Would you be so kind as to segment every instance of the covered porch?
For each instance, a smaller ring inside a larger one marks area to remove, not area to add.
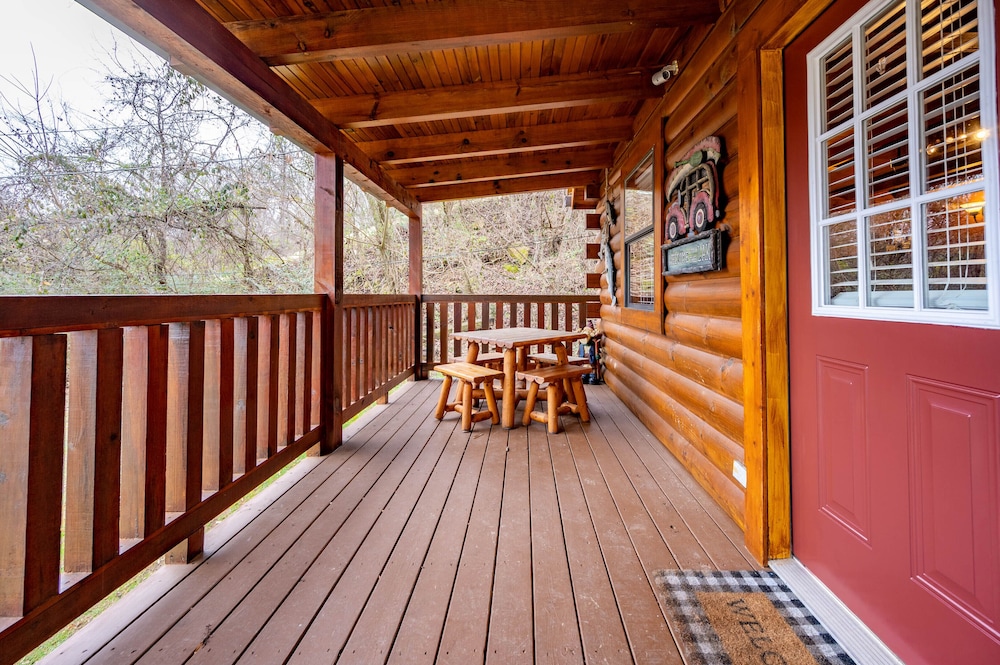
[[[565,417],[565,432],[549,436],[541,425],[506,430],[482,424],[463,434],[453,413],[440,422],[431,417],[440,381],[407,382],[386,406],[347,429],[343,446],[324,458],[309,458],[207,534],[203,562],[166,568],[50,655],[48,663],[405,662],[557,662],[682,663],[654,576],[661,569],[732,570],[755,568],[738,527],[605,386],[587,386],[594,419],[588,425]]]

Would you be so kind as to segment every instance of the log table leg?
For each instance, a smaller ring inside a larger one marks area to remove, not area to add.
[[[515,426],[516,390],[515,380],[516,378],[517,356],[516,348],[508,348],[504,350],[504,371],[502,405],[502,426],[506,429],[511,429]]]

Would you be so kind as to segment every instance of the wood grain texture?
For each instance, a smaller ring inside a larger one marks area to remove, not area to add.
[[[62,509],[62,478],[65,424],[65,402],[67,339],[64,334],[32,337],[31,370],[30,443],[27,463],[25,553],[23,614],[27,614],[59,594]]]
[[[0,433],[4,441],[4,453],[0,458],[0,472],[6,480],[0,486],[0,516],[5,526],[0,533],[0,617],[19,617],[23,615],[25,600],[24,577],[26,570],[26,549],[23,535],[27,527],[27,510],[29,449],[31,436],[32,342],[30,338],[0,339],[0,413],[4,414],[0,422]]]
[[[243,296],[199,295],[195,296],[0,296],[0,337],[68,332],[76,331],[216,319],[241,316],[283,313],[291,311],[320,310],[323,299],[318,295],[261,295]]]
[[[473,83],[428,89],[312,99],[311,104],[331,122],[342,128],[355,129],[376,127],[401,123],[412,123],[454,119],[466,116],[538,111],[593,105],[599,103],[619,103],[659,97],[662,91],[651,83],[650,78],[642,69],[608,71],[595,74],[575,74],[510,81]]]
[[[398,54],[432,50],[473,48],[540,39],[556,39],[593,34],[610,34],[655,28],[714,22],[719,14],[718,6],[690,0],[665,5],[649,0],[636,0],[625,8],[594,0],[582,0],[574,5],[572,12],[567,12],[564,4],[554,0],[537,0],[530,5],[504,0],[488,2],[459,2],[447,0],[435,4],[381,7],[227,23],[226,27],[270,66]]]

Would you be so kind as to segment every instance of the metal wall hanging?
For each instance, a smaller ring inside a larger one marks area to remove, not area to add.
[[[715,135],[704,139],[692,148],[683,160],[676,163],[667,183],[667,209],[664,235],[670,242],[661,246],[663,271],[665,276],[718,270],[723,267],[723,229],[712,227],[722,215],[719,205],[718,163],[722,156],[721,139]]]
[[[601,242],[599,252],[599,258],[603,259],[605,266],[605,272],[612,303],[612,306],[617,307],[616,280],[616,269],[614,263],[614,253],[611,246],[612,227],[617,223],[617,213],[614,207],[614,202],[609,198],[606,205],[608,218],[606,222],[602,224],[601,233]]]

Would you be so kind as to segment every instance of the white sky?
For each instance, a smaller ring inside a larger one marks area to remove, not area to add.
[[[4,7],[5,19],[0,26],[0,93],[10,97],[14,89],[6,79],[15,79],[33,88],[33,49],[42,88],[51,83],[53,98],[65,100],[82,113],[91,114],[99,104],[99,98],[91,90],[101,82],[101,62],[117,40],[119,47],[131,48],[131,40],[102,19],[73,0],[0,0]]]

